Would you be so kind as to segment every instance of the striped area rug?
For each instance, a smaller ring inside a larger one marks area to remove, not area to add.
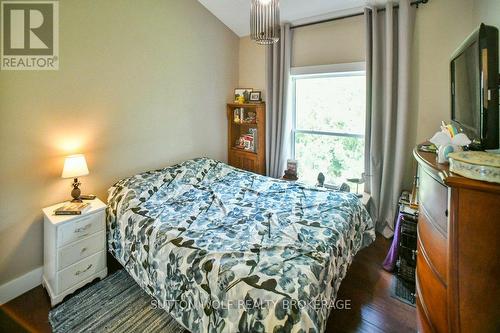
[[[125,270],[120,270],[101,281],[81,291],[49,312],[49,321],[54,333],[79,332],[162,332],[171,333],[184,332],[184,328],[175,321],[166,311],[159,309],[154,309],[151,305],[152,298],[138,286]]]

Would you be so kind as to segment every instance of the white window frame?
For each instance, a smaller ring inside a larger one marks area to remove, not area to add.
[[[321,131],[313,130],[297,129],[296,124],[296,79],[303,79],[325,77],[355,76],[366,75],[366,62],[354,62],[352,63],[344,63],[327,65],[296,67],[292,67],[290,71],[291,83],[291,109],[292,113],[291,154],[293,159],[295,159],[295,148],[296,134],[300,133],[318,135],[325,135],[327,136],[365,138],[365,134],[355,134],[343,132]]]

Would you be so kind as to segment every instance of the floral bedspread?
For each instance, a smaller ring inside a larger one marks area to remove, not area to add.
[[[332,191],[269,178],[240,170],[209,158],[199,158],[159,170],[144,173],[119,181],[109,189],[107,216],[109,250],[143,289],[153,296],[152,306],[163,308],[191,332],[323,332],[339,286],[355,254],[375,239],[373,223],[361,202],[352,194]]]

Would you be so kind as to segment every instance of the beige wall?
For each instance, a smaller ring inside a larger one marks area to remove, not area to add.
[[[293,30],[292,66],[296,67],[322,65],[342,63],[359,62],[365,61],[365,28],[363,15],[351,18],[338,20],[322,24],[299,28]]]
[[[249,36],[240,38],[239,47],[239,87],[244,88],[251,88],[262,91],[263,101],[266,97],[266,75],[265,70],[266,46],[260,45],[253,41],[252,41]]]
[[[473,0],[474,4],[474,19],[477,24],[482,23],[489,25],[495,26],[500,30],[500,1],[496,0]]]
[[[68,198],[71,180],[60,179],[64,155],[77,152],[85,153],[91,174],[81,178],[84,193],[96,193],[103,201],[107,199],[107,188],[120,178],[142,171],[169,165],[192,157],[205,156],[226,160],[226,134],[225,103],[232,98],[232,91],[238,82],[238,38],[195,0],[153,0],[145,2],[117,0],[66,0],[60,3],[60,71],[0,72],[0,285],[42,265],[43,245],[41,208]]]
[[[450,93],[450,73],[449,69],[450,57],[463,40],[482,22],[500,27],[500,1],[496,0],[439,0],[429,2],[418,10],[416,19],[414,53],[413,62],[414,66],[413,85],[413,112],[417,112],[417,120],[416,141],[421,142],[431,137],[439,128],[440,120],[448,121],[451,116]]]
[[[301,28],[293,30],[292,62],[292,66],[308,66],[365,61],[365,33],[363,17],[361,16],[333,22]],[[259,45],[247,37],[240,38],[239,59],[239,86],[243,88],[252,88],[263,91],[264,99],[265,95],[266,78],[265,69],[266,46]]]

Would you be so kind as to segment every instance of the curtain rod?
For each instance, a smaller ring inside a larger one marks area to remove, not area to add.
[[[292,26],[290,29],[294,29],[304,27],[320,24],[334,21],[339,20],[355,17],[364,15],[364,12],[358,12],[360,13],[355,13],[342,16],[323,20],[302,24]],[[428,3],[429,0],[417,0],[410,3],[413,6],[419,7],[419,5]],[[377,9],[378,12],[385,11],[385,7],[383,8]],[[393,7],[398,9],[399,4]]]

